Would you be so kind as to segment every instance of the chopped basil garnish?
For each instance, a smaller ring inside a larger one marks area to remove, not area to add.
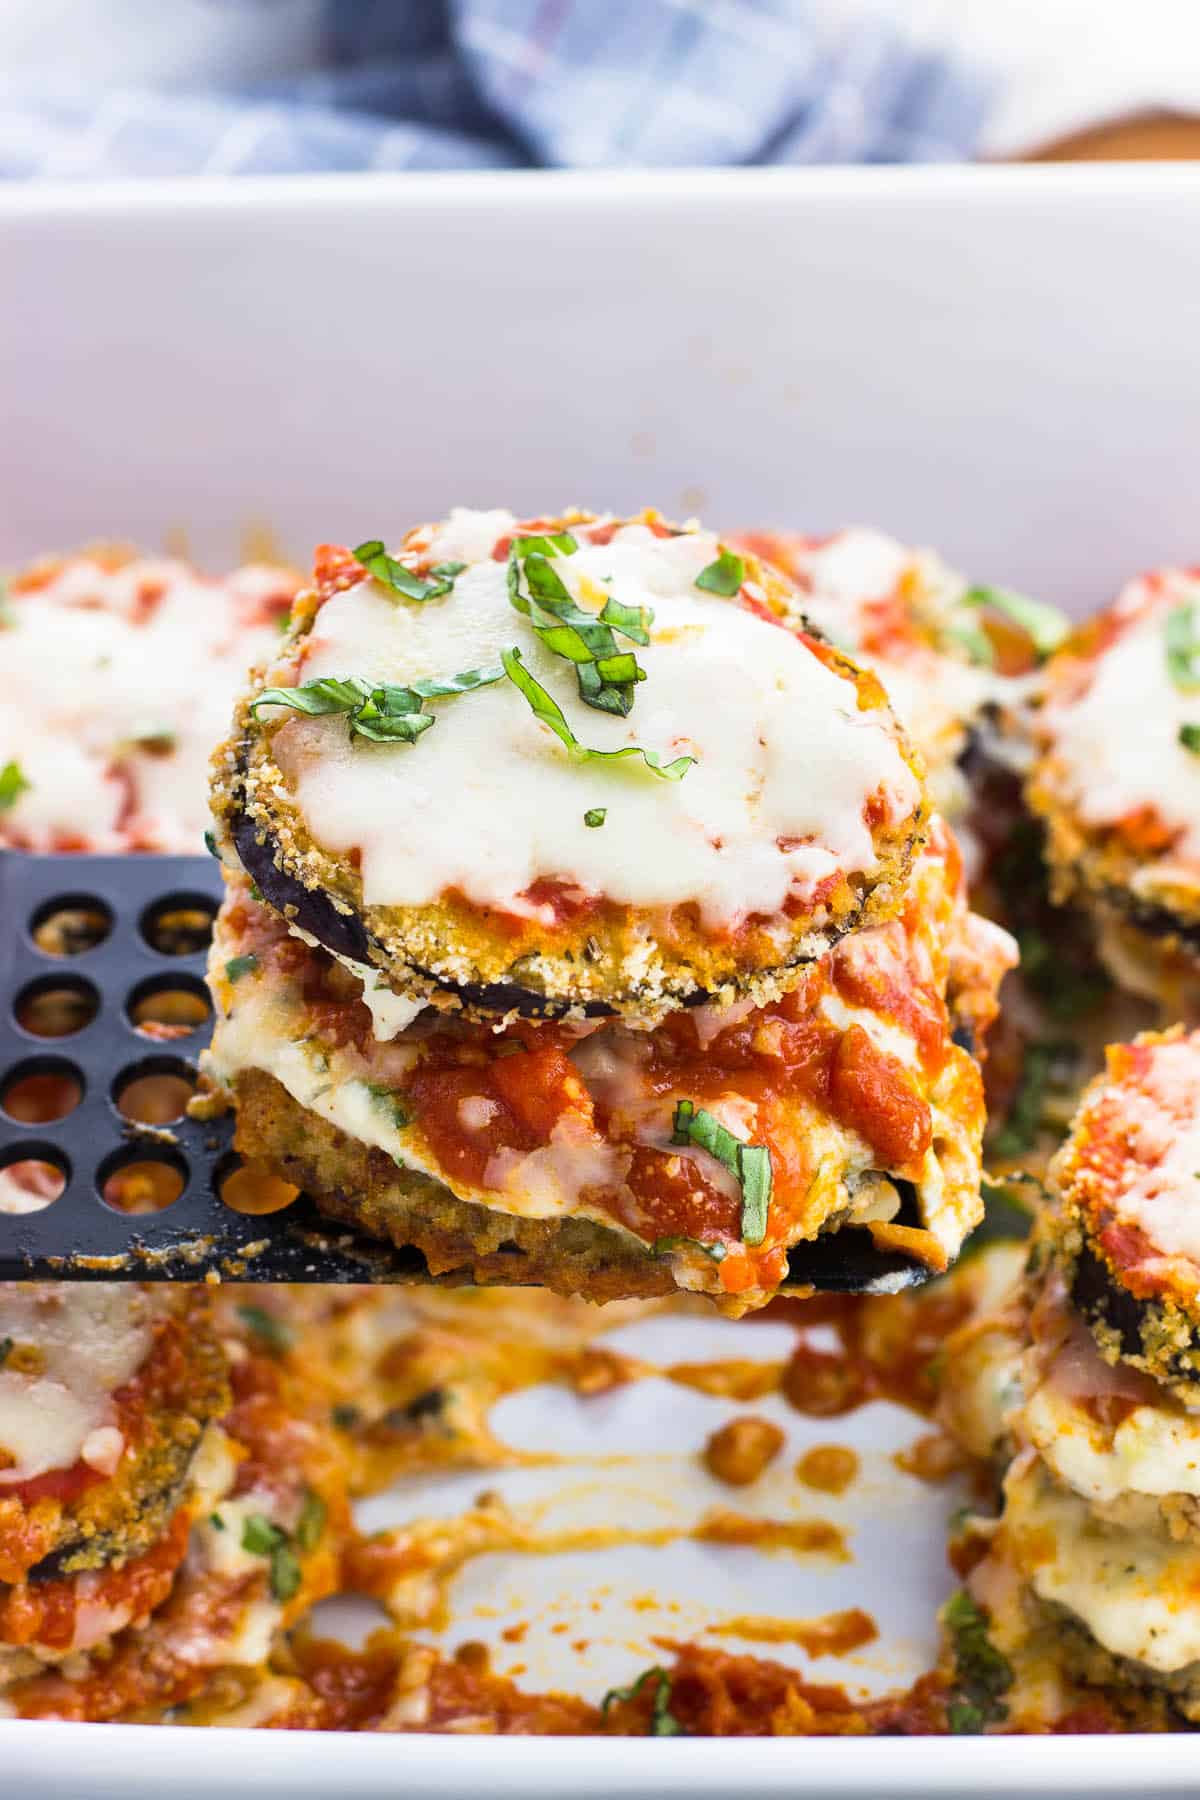
[[[441,597],[451,591],[456,577],[467,565],[462,562],[445,562],[434,565],[430,570],[431,580],[421,578],[388,554],[382,540],[368,540],[354,549],[354,556],[378,582],[404,598],[422,602]]]
[[[218,1512],[214,1512],[209,1515],[209,1523],[215,1530],[224,1531],[227,1529],[226,1524]]]
[[[1185,723],[1179,727],[1178,738],[1182,746],[1192,753],[1200,755],[1200,725],[1189,723]]]
[[[601,1715],[605,1718],[614,1703],[632,1701],[649,1682],[656,1683],[648,1735],[659,1737],[686,1735],[684,1728],[670,1710],[672,1679],[662,1667],[656,1666],[646,1670],[626,1689],[615,1688],[606,1692],[601,1704]]]
[[[286,1534],[259,1512],[246,1516],[243,1523],[242,1546],[248,1553],[263,1556],[269,1555],[277,1547],[285,1542]]]
[[[296,1555],[286,1542],[277,1546],[271,1553],[270,1570],[270,1585],[272,1594],[277,1601],[285,1603],[294,1597],[302,1584],[302,1570]]]
[[[324,1527],[326,1512],[325,1504],[318,1495],[308,1490],[293,1539],[288,1533],[261,1514],[249,1514],[243,1522],[242,1547],[251,1554],[270,1558],[269,1578],[272,1595],[278,1602],[287,1603],[298,1591],[303,1579],[301,1564],[292,1546],[293,1540],[304,1552],[315,1548]]]
[[[657,753],[635,746],[627,746],[614,750],[600,750],[583,746],[576,738],[556,701],[524,666],[518,648],[502,651],[503,667],[509,678],[525,697],[536,717],[558,737],[574,760],[586,762],[596,760],[613,761],[640,756],[652,773],[662,779],[679,781],[697,759],[690,755],[683,755],[666,764]]]
[[[422,711],[424,700],[461,694],[501,681],[505,670],[494,665],[440,678],[423,678],[405,686],[371,684],[359,678],[321,678],[294,688],[267,688],[251,703],[251,713],[266,705],[286,706],[310,716],[347,715],[350,734],[376,742],[413,742],[435,723],[435,716]]]
[[[514,538],[509,552],[507,577],[510,602],[530,623],[547,649],[575,664],[580,698],[595,709],[625,716],[631,711],[636,683],[646,676],[633,654],[619,651],[613,631],[646,645],[653,615],[649,608],[632,608],[608,599],[599,616],[576,605],[550,558],[573,553],[577,544],[569,532],[555,536]]]
[[[1166,652],[1169,674],[1176,687],[1188,693],[1200,689],[1200,622],[1195,604],[1188,602],[1175,606],[1167,616],[1165,628]]]
[[[733,597],[738,593],[745,579],[745,565],[743,559],[735,553],[722,549],[715,561],[706,566],[695,579],[694,585],[699,589],[725,597]]]
[[[219,856],[219,852],[217,846],[214,834],[211,830],[206,830],[203,835],[203,840],[205,847],[209,854],[215,858]]]
[[[13,1348],[14,1341],[9,1335],[0,1340],[0,1366],[2,1368]]]
[[[302,1579],[300,1564],[289,1544],[287,1533],[260,1514],[250,1514],[245,1520],[243,1526],[242,1547],[251,1554],[270,1558],[270,1587],[274,1598],[281,1602],[289,1601],[299,1589]]]
[[[598,828],[604,825],[607,813],[607,808],[593,808],[587,810],[584,815],[584,824],[589,828]]]
[[[31,785],[25,777],[19,764],[15,760],[11,760],[0,769],[0,813],[8,810],[14,806],[22,793],[28,791]]]
[[[531,534],[514,539],[513,543],[522,557],[535,552],[545,556],[556,554],[568,555],[574,553],[578,546],[577,541],[568,530],[553,535]]]
[[[254,972],[258,967],[258,959],[255,954],[251,953],[230,958],[225,965],[226,977],[231,983],[235,983],[245,975]]]
[[[609,598],[598,616],[601,620],[630,640],[644,647],[649,644],[649,628],[655,616],[649,607],[633,607],[618,601],[614,598]]]
[[[303,1552],[310,1552],[317,1547],[324,1530],[327,1516],[327,1505],[319,1494],[310,1489],[306,1493],[301,1512],[294,1533],[294,1541]]]
[[[238,1305],[237,1310],[239,1316],[252,1333],[266,1346],[276,1352],[285,1352],[291,1348],[293,1341],[292,1331],[286,1324],[258,1305],[244,1303]]]
[[[766,1234],[772,1187],[772,1168],[769,1148],[749,1145],[735,1137],[713,1114],[685,1099],[678,1102],[674,1115],[672,1142],[678,1145],[690,1144],[711,1154],[738,1182],[742,1196],[741,1231],[742,1241],[751,1246],[762,1244]]]
[[[1068,617],[1057,608],[1007,589],[987,586],[973,586],[962,596],[962,604],[971,607],[987,607],[1008,617],[1026,633],[1032,642],[1040,660],[1044,660],[1063,643],[1071,629]]]

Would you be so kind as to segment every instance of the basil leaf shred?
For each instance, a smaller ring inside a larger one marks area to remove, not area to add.
[[[750,1145],[734,1136],[713,1114],[686,1099],[678,1102],[673,1119],[672,1143],[678,1145],[691,1144],[713,1156],[738,1181],[742,1197],[741,1228],[742,1241],[752,1247],[763,1243],[766,1234],[773,1179],[769,1148]]]
[[[1058,608],[1005,588],[986,586],[972,586],[962,597],[961,605],[977,608],[987,607],[1009,618],[1027,634],[1033,644],[1039,659],[1043,660],[1060,647],[1070,633],[1071,625],[1066,615]]]
[[[399,561],[388,554],[382,540],[368,540],[356,547],[353,553],[357,561],[364,566],[376,581],[398,596],[420,602],[442,597],[451,591],[456,577],[467,565],[461,562],[444,562],[433,566],[430,572],[432,581],[421,578]]]
[[[31,785],[25,777],[19,763],[11,759],[0,770],[0,812],[7,811],[14,806],[22,793],[30,790]]]
[[[1165,627],[1166,656],[1169,674],[1174,685],[1183,692],[1200,691],[1200,621],[1195,604],[1186,602],[1174,607],[1167,616]]]
[[[667,1671],[659,1665],[645,1670],[627,1689],[615,1688],[608,1691],[601,1702],[601,1716],[606,1718],[613,1703],[630,1701],[636,1698],[648,1683],[655,1682],[650,1723],[647,1735],[659,1737],[686,1735],[683,1726],[670,1710],[672,1683]]]
[[[666,764],[656,752],[634,745],[612,750],[600,750],[583,746],[575,736],[556,701],[524,665],[518,648],[514,647],[501,653],[504,671],[526,699],[536,718],[556,735],[575,761],[616,761],[640,756],[653,774],[662,779],[679,781],[698,759],[690,755],[683,755]]]
[[[741,556],[722,548],[716,560],[707,565],[694,580],[695,588],[724,597],[734,597],[740,590],[745,579],[745,564]]]

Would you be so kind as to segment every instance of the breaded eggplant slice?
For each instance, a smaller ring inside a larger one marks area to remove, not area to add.
[[[106,1626],[100,1597],[110,1572],[139,1568],[142,1585],[167,1582],[186,1548],[186,1530],[175,1527],[205,1424],[229,1404],[224,1357],[208,1317],[208,1304],[202,1289],[66,1283],[5,1285],[0,1297],[0,1643],[54,1642],[78,1646],[80,1633]]]
[[[1046,822],[1048,855],[1057,897],[1082,899],[1098,918],[1101,952],[1118,983],[1176,1008],[1175,1016],[1200,995],[1200,578],[1190,571],[1164,570],[1130,582],[1110,609],[1080,629],[1047,666],[1044,704],[1036,724],[1041,749],[1026,789],[1030,805]]]
[[[919,758],[892,716],[878,681],[808,631],[794,589],[782,576],[697,526],[679,530],[649,512],[627,521],[584,514],[519,522],[509,513],[455,512],[447,522],[410,531],[390,559],[369,547],[319,552],[314,590],[299,598],[280,655],[257,672],[212,767],[220,854],[249,873],[267,902],[337,955],[372,968],[403,1003],[536,1018],[620,1016],[651,1024],[682,1004],[777,996],[841,936],[896,914],[927,819]],[[356,713],[355,690],[327,683],[359,682],[373,697]],[[423,682],[455,688],[431,697],[413,689]],[[289,704],[262,700],[289,689]]]
[[[1144,1034],[1131,1044],[1109,1047],[1106,1070],[1086,1090],[1069,1138],[1050,1166],[1050,1179],[1059,1210],[1060,1253],[1076,1305],[1086,1317],[1106,1358],[1128,1363],[1170,1386],[1192,1404],[1200,1402],[1200,1034],[1177,1028],[1165,1034]]]
[[[978,1220],[983,1097],[979,1066],[954,1035],[966,1023],[978,1042],[1015,949],[1005,933],[968,914],[956,846],[936,820],[901,918],[850,936],[808,968],[802,984],[771,1004],[683,1010],[649,1033],[612,1022],[577,1027],[515,1022],[498,1031],[429,1010],[404,1032],[380,1042],[357,980],[322,950],[305,946],[235,878],[219,916],[209,966],[217,1022],[206,1071],[238,1106],[238,1149],[309,1191],[320,1206],[375,1233],[422,1249],[434,1274],[461,1267],[480,1281],[529,1280],[599,1299],[689,1289],[710,1294],[736,1312],[765,1303],[787,1275],[789,1249],[844,1224],[869,1225],[877,1247],[945,1268]]]

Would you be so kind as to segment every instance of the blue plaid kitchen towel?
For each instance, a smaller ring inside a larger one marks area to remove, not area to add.
[[[824,0],[104,0],[71,29],[71,0],[57,0],[54,12],[64,16],[61,59],[0,73],[0,178],[83,178],[546,166],[606,167],[939,161],[967,157],[979,136],[991,96],[987,77],[913,44],[879,15]],[[124,30],[133,49],[125,65],[114,51]],[[5,0],[7,5],[48,5],[50,0]]]

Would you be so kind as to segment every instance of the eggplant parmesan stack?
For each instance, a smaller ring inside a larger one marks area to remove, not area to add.
[[[194,1509],[193,1471],[206,1423],[229,1405],[225,1363],[200,1289],[64,1283],[0,1286],[0,1686],[12,1672],[90,1649],[131,1620],[145,1615],[167,1595],[185,1553]]]
[[[0,609],[0,848],[107,853],[129,850],[200,853],[207,822],[205,770],[212,746],[222,733],[248,659],[266,655],[289,608],[296,581],[279,567],[249,566],[215,580],[176,560],[146,556],[114,545],[62,557],[48,558],[9,578]]]
[[[291,632],[238,707],[232,739],[214,757],[214,812],[230,883],[210,961],[217,1020],[208,1073],[237,1105],[239,1150],[307,1189],[327,1212],[423,1252],[433,1272],[484,1282],[532,1281],[599,1300],[693,1288],[737,1311],[766,1302],[786,1274],[789,1248],[845,1223],[869,1225],[878,1243],[943,1268],[979,1217],[980,1076],[956,1026],[977,1046],[1013,951],[1006,936],[967,914],[957,853],[943,825],[931,820],[917,759],[874,678],[811,631],[785,578],[702,529],[582,514],[520,522],[508,513],[458,513],[386,550],[380,542],[320,552],[314,589],[296,599]]]
[[[1130,583],[1109,610],[1079,629],[1047,667],[1044,703],[1036,722],[1040,751],[1028,785],[1029,803],[1046,824],[1048,853],[1056,898],[1080,900],[1097,920],[1099,949],[1119,985],[1164,1004],[1174,1018],[1194,1013],[1200,994],[1200,575],[1167,568]]]
[[[14,1584],[0,1591],[0,1717],[261,1724],[289,1722],[303,1691],[274,1668],[283,1633],[338,1585],[340,1552],[351,1529],[347,1501],[348,1454],[325,1417],[313,1416],[324,1389],[303,1338],[308,1313],[294,1319],[287,1289],[243,1288],[211,1305],[206,1289],[157,1287],[149,1297],[130,1285],[94,1287],[3,1289],[0,1306],[27,1389],[14,1405],[8,1434],[28,1464],[56,1462],[15,1487],[25,1499],[0,1502],[0,1555]],[[147,1331],[154,1340],[139,1369],[122,1379]],[[170,1333],[177,1334],[170,1377],[159,1368]],[[47,1358],[42,1376],[32,1373],[39,1344]],[[48,1444],[49,1421],[56,1421],[61,1448]],[[11,1414],[0,1375],[4,1422]],[[106,1401],[104,1381],[121,1381]]]
[[[1127,1716],[1131,1694],[1143,1696],[1132,1723],[1164,1722],[1175,1713],[1200,1723],[1200,1388],[1200,1036],[1174,1032],[1110,1049],[1108,1070],[1087,1090],[1068,1140],[1050,1167],[1052,1209],[1041,1225],[1025,1277],[1000,1311],[967,1327],[947,1344],[942,1420],[972,1454],[992,1461],[1002,1476],[1003,1509],[997,1521],[973,1521],[965,1561],[981,1554],[947,1620],[952,1632],[964,1626],[1007,1667],[1011,1694],[991,1698],[1017,1728],[1073,1706],[1072,1686],[1101,1687]]]

